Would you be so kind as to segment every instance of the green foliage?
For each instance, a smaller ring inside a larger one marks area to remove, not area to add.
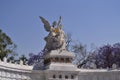
[[[0,59],[3,60],[3,58],[8,56],[8,54],[14,53],[14,48],[15,50],[16,46],[11,39],[6,33],[2,32],[1,28],[0,30]]]
[[[28,61],[27,57],[23,54],[22,56],[21,54],[21,58],[20,56],[19,61],[22,60],[24,65],[28,63],[26,62]]]

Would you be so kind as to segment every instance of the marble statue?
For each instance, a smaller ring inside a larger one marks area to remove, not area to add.
[[[46,46],[45,44],[44,50],[48,50],[48,51],[60,49],[61,50],[67,49],[64,47],[66,47],[65,34],[63,30],[62,31],[61,17],[59,18],[58,22],[54,21],[51,27],[50,23],[47,21],[47,20],[40,16],[40,18],[44,25],[45,30],[50,33],[43,39],[46,41]]]

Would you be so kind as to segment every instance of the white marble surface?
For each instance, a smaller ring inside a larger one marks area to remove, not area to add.
[[[43,71],[39,70],[32,70],[33,66],[31,66],[20,64],[14,64],[0,61],[0,80],[116,80],[120,80],[120,70],[115,69],[111,70],[103,69],[77,69],[73,64],[69,63],[53,63],[49,65],[50,67],[50,69],[44,70]],[[71,76],[74,76],[74,79],[71,79]],[[53,75],[57,76],[55,77],[57,78],[53,78]],[[67,79],[65,78],[66,75],[69,78]],[[63,77],[60,79],[59,75]]]
[[[69,57],[74,58],[75,56],[73,53],[65,50],[52,50],[49,54],[48,52],[46,56],[45,54],[45,58],[54,57],[58,56],[57,57],[59,56],[60,57]]]
[[[18,71],[31,71],[33,68],[33,66],[24,65],[20,64],[15,64],[3,62],[0,62],[0,69],[3,68],[1,69],[6,69]]]

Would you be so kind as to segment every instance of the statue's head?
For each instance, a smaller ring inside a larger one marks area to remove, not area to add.
[[[51,30],[55,33],[59,33],[60,32],[59,28],[54,28]]]

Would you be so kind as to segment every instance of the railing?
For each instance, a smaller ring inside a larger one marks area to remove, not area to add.
[[[6,69],[18,71],[25,71],[23,72],[27,71],[31,71],[33,68],[33,66],[25,65],[24,65],[22,60],[21,59],[19,64],[15,63],[7,62],[7,58],[5,56],[2,62],[0,59],[0,69]]]
[[[5,56],[2,62],[0,59],[0,80],[31,80],[31,78],[30,78],[33,66],[25,65],[23,65],[23,61],[21,60],[19,64],[8,62],[7,63],[7,59]]]

